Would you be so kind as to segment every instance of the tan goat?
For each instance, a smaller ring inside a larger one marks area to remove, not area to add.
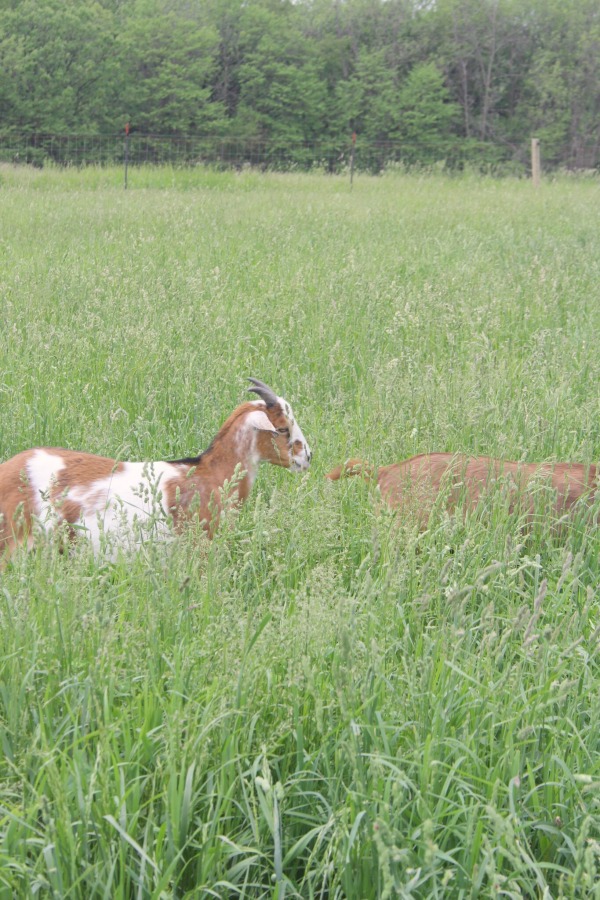
[[[375,470],[361,459],[352,459],[330,472],[326,477],[334,481],[343,476],[358,475],[377,482],[383,499],[394,509],[401,510],[422,528],[426,527],[430,515],[438,496],[442,496],[445,507],[450,512],[460,504],[466,511],[475,509],[486,492],[496,484],[502,484],[507,493],[510,510],[520,509],[532,516],[537,506],[558,517],[569,511],[578,500],[592,504],[598,489],[598,471],[595,465],[586,466],[578,463],[526,463],[448,453],[434,453],[420,455]]]

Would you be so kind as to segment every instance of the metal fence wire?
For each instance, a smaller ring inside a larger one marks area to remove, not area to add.
[[[127,157],[128,165],[138,166],[147,164],[181,166],[209,165],[227,168],[257,167],[282,171],[320,169],[330,172],[339,172],[348,167],[353,153],[352,139],[286,143],[273,140],[243,140],[196,135],[131,134],[94,134],[0,133],[0,161],[42,166],[50,162],[60,166],[107,165],[122,165]],[[357,136],[353,164],[357,170],[377,172],[392,164],[430,165],[442,162],[449,168],[460,168],[466,163],[526,169],[529,163],[529,140],[508,159],[504,158],[501,150],[488,142],[449,140],[445,145],[422,143],[411,144],[388,141],[369,141]],[[572,167],[592,169],[600,165],[600,151],[598,147],[579,149]],[[553,160],[545,157],[544,163],[552,166]]]

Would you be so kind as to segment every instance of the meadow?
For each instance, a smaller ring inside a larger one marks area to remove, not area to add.
[[[372,489],[357,478],[330,484],[323,474],[352,455],[383,465],[424,451],[465,451],[513,459],[597,461],[600,456],[600,186],[595,179],[557,178],[534,190],[528,181],[391,173],[378,178],[307,175],[134,169],[126,192],[118,170],[0,169],[0,459],[36,445],[64,446],[131,460],[189,456],[206,447],[227,415],[244,399],[248,375],[264,380],[289,400],[314,453],[311,470],[302,476],[264,465],[249,500],[209,544],[194,528],[167,547],[150,545],[115,562],[94,557],[84,543],[65,556],[50,542],[16,555],[0,576],[0,898],[470,898],[600,898],[600,538],[597,507],[558,533],[547,520],[529,530],[492,495],[485,509],[465,519],[436,512],[424,534],[378,507]]]

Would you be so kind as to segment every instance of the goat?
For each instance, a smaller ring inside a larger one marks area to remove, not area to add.
[[[549,487],[552,493],[541,497],[542,502],[546,501],[545,511],[557,516],[565,515],[580,500],[590,505],[598,494],[598,468],[594,465],[587,466],[576,463],[529,463],[499,460],[489,457],[471,457],[462,454],[433,453],[419,455],[397,463],[375,469],[361,459],[352,459],[328,473],[327,478],[334,481],[343,476],[360,475],[368,481],[375,480],[383,498],[391,508],[412,516],[423,531],[438,497],[442,497],[446,509],[451,512],[460,504],[465,511],[474,510],[487,490],[491,489],[495,483],[503,484],[508,492],[509,510],[522,509],[531,519],[537,506],[536,484]]]
[[[181,530],[187,519],[197,517],[211,538],[216,529],[227,489],[234,493],[227,500],[240,505],[247,497],[257,474],[259,462],[264,461],[299,472],[308,469],[312,454],[288,402],[261,381],[251,378],[253,386],[247,389],[261,398],[239,405],[223,424],[207,450],[196,457],[150,463],[126,462],[78,451],[44,447],[23,451],[0,465],[0,557],[6,560],[18,545],[32,546],[36,527],[47,533],[62,523],[71,539],[80,531],[90,539],[95,550],[100,548],[103,534],[116,533],[123,527],[126,535],[138,527],[158,525],[160,535]]]

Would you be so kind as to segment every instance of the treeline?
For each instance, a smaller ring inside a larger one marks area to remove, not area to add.
[[[262,145],[275,158],[302,165],[314,163],[315,147],[326,147],[329,161],[344,158],[353,131],[376,168],[395,158],[407,164],[460,163],[470,161],[490,167],[522,167],[527,164],[530,136],[540,137],[545,166],[592,167],[600,163],[600,4],[595,0],[289,0],[0,0],[0,131],[6,134],[120,134],[128,121],[134,133],[198,136],[209,145]]]

